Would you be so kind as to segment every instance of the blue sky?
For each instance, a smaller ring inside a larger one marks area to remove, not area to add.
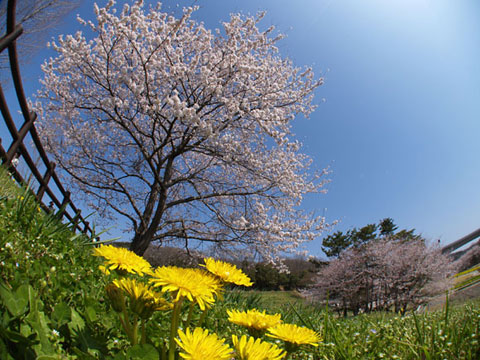
[[[288,36],[279,44],[280,54],[290,58],[299,66],[312,66],[316,74],[325,78],[325,84],[316,91],[317,109],[308,120],[299,118],[293,122],[293,131],[304,145],[303,151],[313,158],[318,169],[331,166],[329,193],[310,197],[304,202],[304,209],[326,215],[327,221],[340,220],[333,230],[345,230],[376,222],[386,217],[392,217],[400,228],[414,229],[428,239],[448,243],[480,227],[480,166],[478,158],[480,153],[480,3],[475,0],[294,0],[189,0],[191,1],[164,1],[163,10],[179,14],[183,5],[197,4],[200,8],[193,17],[204,22],[208,28],[215,28],[233,12],[254,13],[262,9],[268,12],[261,26],[275,25],[278,31]],[[23,71],[27,94],[31,94],[38,86],[39,66],[48,53],[42,50]],[[92,18],[92,1],[85,0],[79,9],[70,15],[55,33],[72,33],[80,28],[74,19],[77,12],[85,19]],[[321,255],[321,238],[307,246],[313,255]]]

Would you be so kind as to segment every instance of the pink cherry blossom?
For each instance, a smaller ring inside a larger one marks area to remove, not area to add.
[[[35,107],[40,116],[40,130],[50,152],[68,175],[72,185],[81,192],[99,215],[114,219],[122,217],[130,224],[126,230],[134,231],[132,249],[142,255],[151,241],[181,240],[187,246],[196,241],[206,241],[219,248],[254,251],[273,263],[282,252],[295,251],[304,243],[315,238],[325,226],[324,219],[299,211],[299,205],[307,194],[322,191],[326,170],[313,175],[310,158],[300,152],[301,144],[292,139],[291,122],[299,114],[307,116],[316,108],[312,103],[314,91],[323,81],[315,78],[311,68],[296,68],[291,61],[280,56],[275,44],[281,39],[272,28],[262,31],[256,26],[263,16],[245,17],[233,14],[220,31],[210,31],[190,17],[195,8],[185,8],[181,19],[162,13],[159,6],[146,11],[141,0],[126,6],[116,15],[114,0],[102,9],[95,5],[96,22],[78,20],[95,35],[89,39],[80,31],[73,35],[61,36],[50,45],[58,54],[43,65],[44,76]]]

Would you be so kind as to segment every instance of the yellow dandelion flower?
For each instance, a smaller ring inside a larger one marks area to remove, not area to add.
[[[261,339],[254,339],[253,337],[249,337],[247,341],[247,335],[243,335],[239,340],[236,335],[232,335],[232,340],[239,360],[279,360],[284,358],[286,354],[283,350],[277,347],[277,345],[262,341]]]
[[[292,324],[280,324],[276,326],[269,329],[267,336],[279,339],[284,341],[293,345],[301,345],[306,344],[310,345],[317,346],[321,339],[320,335],[314,331],[310,329]]]
[[[245,312],[236,310],[227,310],[227,313],[229,316],[228,320],[231,322],[241,326],[247,327],[247,328],[261,331],[265,331],[269,328],[273,327],[281,323],[281,315],[279,314],[272,315],[266,314],[265,310],[261,312],[255,309],[252,309]]]
[[[101,271],[106,275],[110,275],[111,272],[109,271],[111,270],[107,269],[109,268],[103,265],[99,265],[99,267],[98,267],[100,270]]]
[[[127,249],[110,245],[103,245],[97,248],[94,248],[94,256],[100,256],[106,259],[104,266],[103,272],[114,270],[125,271],[131,273],[135,273],[141,276],[151,273],[151,266],[145,259],[137,255],[133,252]]]
[[[226,282],[233,283],[237,285],[252,286],[253,284],[250,279],[250,278],[234,265],[229,263],[218,260],[218,261],[211,258],[204,258],[205,265],[199,265],[204,267],[211,273],[218,277],[222,280]]]
[[[215,300],[214,295],[220,291],[221,285],[218,280],[206,272],[200,269],[182,268],[171,266],[163,266],[155,270],[151,276],[150,283],[153,283],[155,287],[162,286],[162,292],[176,292],[175,302],[181,298],[185,297],[191,301],[197,303],[202,311],[208,304],[213,304]]]
[[[231,359],[232,355],[232,349],[227,344],[223,344],[225,340],[218,338],[216,334],[208,334],[208,330],[204,330],[196,327],[193,333],[187,327],[186,332],[179,330],[178,333],[180,340],[176,338],[175,340],[184,352],[180,352],[180,356],[184,359],[189,360],[216,360]]]
[[[154,311],[170,310],[174,307],[166,301],[160,293],[153,291],[151,287],[133,279],[122,278],[118,280],[114,280],[113,284],[126,293],[129,297],[131,310],[143,318],[148,318],[152,315]]]

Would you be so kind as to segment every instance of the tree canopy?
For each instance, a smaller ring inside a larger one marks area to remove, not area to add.
[[[345,232],[339,231],[325,237],[322,241],[322,251],[329,257],[337,258],[344,251],[353,247],[357,248],[372,241],[372,240],[387,237],[391,239],[406,240],[423,240],[420,235],[415,234],[415,229],[406,230],[405,229],[395,232],[399,227],[395,224],[392,218],[385,218],[380,221],[378,225],[374,224],[368,224],[359,229],[355,228],[349,230]]]
[[[330,261],[328,265],[320,270],[316,286],[312,290],[313,295],[322,299],[329,297],[330,303],[346,314],[349,310],[355,314],[362,310],[366,312],[377,310],[393,310],[397,312],[404,312],[409,307],[424,303],[429,296],[438,294],[452,286],[447,277],[454,273],[456,265],[452,263],[448,257],[442,254],[440,247],[428,245],[421,237],[407,237],[405,238],[385,237],[377,238],[359,247],[353,247],[345,250],[336,258]]]
[[[134,234],[130,248],[141,255],[152,241],[182,240],[187,247],[192,241],[205,241],[221,249],[245,249],[257,252],[269,261],[275,261],[281,252],[295,251],[302,243],[314,239],[325,226],[324,219],[300,211],[298,207],[306,194],[322,191],[324,170],[312,174],[310,158],[300,152],[301,144],[291,138],[291,122],[299,113],[307,117],[314,109],[313,92],[323,81],[315,79],[312,69],[295,67],[291,61],[280,56],[275,44],[282,38],[271,27],[262,32],[257,26],[264,14],[248,17],[232,14],[221,30],[211,31],[190,17],[195,8],[184,8],[183,18],[178,19],[160,10],[160,5],[145,11],[140,0],[116,14],[111,0],[105,8],[95,7],[96,23],[79,20],[95,35],[89,41],[82,32],[60,37],[51,45],[58,55],[43,65],[44,76],[35,107],[40,116],[40,129],[49,151],[71,179],[71,183],[101,215],[126,218]]]

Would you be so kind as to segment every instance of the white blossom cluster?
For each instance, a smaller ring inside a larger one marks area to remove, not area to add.
[[[279,56],[275,43],[282,37],[272,35],[274,28],[261,32],[257,26],[264,14],[252,18],[233,14],[222,30],[210,31],[190,17],[195,8],[185,8],[181,20],[160,11],[160,6],[145,11],[142,0],[126,6],[117,16],[114,0],[103,8],[95,7],[96,23],[79,19],[95,36],[89,41],[82,32],[61,37],[50,45],[59,54],[42,65],[45,76],[34,107],[40,116],[40,132],[59,165],[70,175],[73,186],[82,191],[95,209],[103,214],[120,214],[130,220],[135,242],[173,239],[209,241],[221,248],[237,245],[242,249],[254,250],[274,263],[281,252],[295,250],[304,242],[314,239],[325,226],[324,219],[302,213],[298,208],[305,194],[322,191],[324,172],[312,176],[310,158],[299,152],[301,144],[291,139],[290,123],[299,113],[308,116],[313,110],[313,92],[323,81],[315,79],[312,70],[296,68],[290,61]]]
[[[424,239],[398,239],[385,237],[373,240],[361,246],[347,249],[320,271],[317,286],[309,296],[315,297],[328,295],[341,308],[356,311],[386,310],[405,311],[408,307],[417,306],[424,303],[429,296],[441,294],[452,286],[450,278],[455,272],[455,266],[446,255],[442,254],[439,247],[427,244]]]

